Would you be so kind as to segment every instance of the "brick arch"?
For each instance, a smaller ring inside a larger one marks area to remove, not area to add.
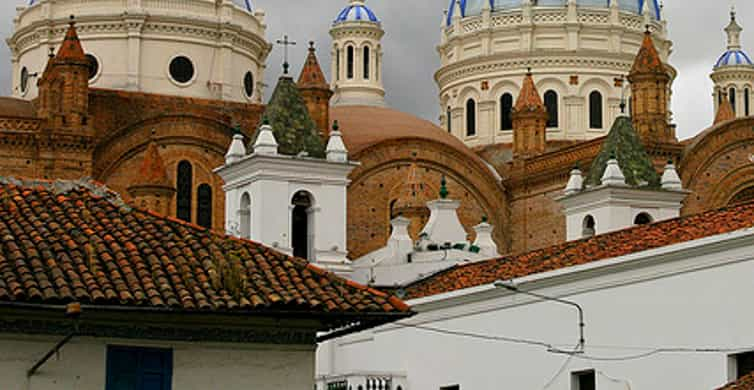
[[[743,118],[713,127],[700,134],[684,151],[679,168],[684,186],[693,192],[687,199],[683,212],[687,214],[696,213],[711,209],[725,206],[737,191],[745,187],[754,180],[754,163],[750,160],[754,152],[754,118]]]
[[[482,162],[440,142],[423,139],[401,139],[388,140],[369,146],[350,157],[362,164],[352,172],[348,195],[348,248],[353,259],[385,246],[389,232],[389,203],[395,193],[395,188],[406,181],[410,164],[416,164],[423,180],[436,184],[444,174],[447,178],[450,198],[461,200],[459,215],[463,225],[473,240],[473,226],[479,223],[483,216],[487,216],[495,227],[494,237],[501,252],[507,252],[510,247],[509,238],[509,214],[505,189],[488,167]]]

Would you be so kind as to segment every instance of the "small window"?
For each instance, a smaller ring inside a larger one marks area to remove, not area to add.
[[[744,90],[744,115],[746,116],[750,116],[751,114],[750,106],[751,94],[750,90],[748,88]]]
[[[170,390],[172,383],[172,372],[173,358],[171,350],[147,348],[126,347],[108,346],[106,358],[106,381],[105,390]]]
[[[201,184],[197,190],[197,224],[210,230],[212,226],[212,187],[207,184]]]
[[[170,61],[169,67],[169,71],[171,78],[175,81],[180,84],[186,84],[193,80],[195,73],[194,65],[190,59],[184,56],[177,56]]]
[[[735,362],[735,376],[731,379],[739,379],[753,372],[754,372],[754,351],[738,354],[732,356]]]
[[[501,130],[506,131],[513,129],[512,116],[513,101],[513,97],[510,93],[506,93],[501,96],[500,100]]]
[[[595,235],[596,233],[596,223],[594,217],[590,215],[589,215],[584,218],[582,229],[582,237],[585,238],[591,237]]]
[[[572,390],[596,390],[596,379],[594,370],[589,370],[587,371],[578,372],[572,374]]]
[[[349,79],[353,79],[354,77],[354,49],[352,46],[348,46],[347,49],[347,78]]]
[[[247,71],[245,75],[243,80],[244,92],[247,98],[249,98],[253,97],[254,91],[254,77],[252,72],[251,71]]]
[[[26,93],[28,90],[28,86],[30,75],[28,70],[25,66],[21,69],[20,78],[20,89],[21,93]]]
[[[364,79],[368,80],[370,77],[370,51],[369,47],[364,47],[363,50],[363,75]]]
[[[466,135],[470,137],[476,135],[476,104],[473,99],[469,99],[466,103]]]
[[[187,222],[191,222],[191,209],[193,185],[193,169],[191,164],[187,161],[182,161],[178,164],[177,175],[177,181],[176,185],[177,193],[177,207],[176,214],[177,218]]]
[[[451,108],[449,105],[446,110],[446,119],[447,129],[448,133],[452,133],[452,115]]]
[[[440,390],[460,390],[460,385],[455,384],[457,385],[452,385],[440,387]]]
[[[652,223],[653,222],[653,218],[648,213],[644,212],[639,214],[635,217],[634,224],[637,225],[647,225]]]
[[[547,128],[559,128],[558,95],[555,91],[549,90],[544,95],[544,102],[548,115]]]
[[[99,73],[99,69],[100,67],[99,62],[95,56],[91,54],[86,54],[86,59],[88,63],[88,80],[91,81],[96,78],[96,77]]]
[[[728,94],[729,96],[729,100],[735,114],[736,110],[736,92],[735,88],[730,88]]]
[[[597,91],[593,91],[589,96],[589,117],[590,129],[603,129],[603,103],[602,94]]]

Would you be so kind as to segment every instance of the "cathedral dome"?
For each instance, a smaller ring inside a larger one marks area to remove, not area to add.
[[[363,0],[350,0],[349,5],[342,9],[334,21],[335,24],[346,22],[371,22],[378,23],[380,22],[375,13],[370,8],[366,6]]]
[[[740,50],[728,50],[719,58],[715,65],[715,68],[723,67],[728,66],[754,66],[754,64],[751,59],[744,51]]]
[[[451,0],[448,10],[447,24],[450,25],[455,11],[454,2],[459,1],[462,15],[464,17],[481,15],[485,1],[489,2],[492,12],[521,8],[525,0]],[[659,20],[661,16],[661,9],[658,0],[617,0],[620,10],[641,14],[645,1],[652,1],[649,5],[651,13],[655,19]],[[577,5],[586,7],[597,8],[609,8],[611,0],[576,0]],[[565,7],[569,0],[533,0],[532,3],[537,7]]]

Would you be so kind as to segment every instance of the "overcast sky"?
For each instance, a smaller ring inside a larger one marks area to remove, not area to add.
[[[439,41],[442,10],[447,7],[448,0],[368,0],[368,4],[382,20],[386,35],[383,41],[385,66],[384,77],[389,103],[393,107],[436,122],[438,116],[437,89],[432,77],[439,64],[435,48]],[[670,60],[680,73],[674,85],[673,108],[680,138],[691,137],[710,125],[713,116],[711,91],[712,85],[709,76],[713,64],[725,48],[725,35],[722,29],[728,23],[729,0],[665,0],[665,16],[669,21],[670,36],[674,43],[674,52]],[[268,40],[273,41],[286,33],[300,44],[291,52],[291,62],[296,75],[306,54],[306,42],[313,39],[319,47],[327,48],[330,42],[328,32],[330,22],[348,0],[254,0],[255,6],[267,10]],[[743,41],[745,49],[751,48],[754,54],[754,0],[739,0],[737,5],[740,22],[744,28]],[[27,0],[0,0],[0,36],[10,36],[15,6]],[[7,45],[0,45],[0,95],[9,95],[11,71]],[[266,77],[268,84],[272,86],[279,75],[282,51],[276,47],[269,59]],[[318,54],[324,70],[329,75],[329,50],[322,50]]]

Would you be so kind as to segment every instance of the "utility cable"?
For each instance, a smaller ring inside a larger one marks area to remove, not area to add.
[[[535,340],[531,340],[520,338],[516,338],[500,336],[487,335],[475,333],[450,330],[426,326],[402,323],[396,321],[395,325],[407,328],[413,328],[430,332],[431,332],[462,337],[466,337],[490,341],[499,341],[511,343],[530,345],[543,347],[552,350],[554,349],[552,345],[547,343]]]

